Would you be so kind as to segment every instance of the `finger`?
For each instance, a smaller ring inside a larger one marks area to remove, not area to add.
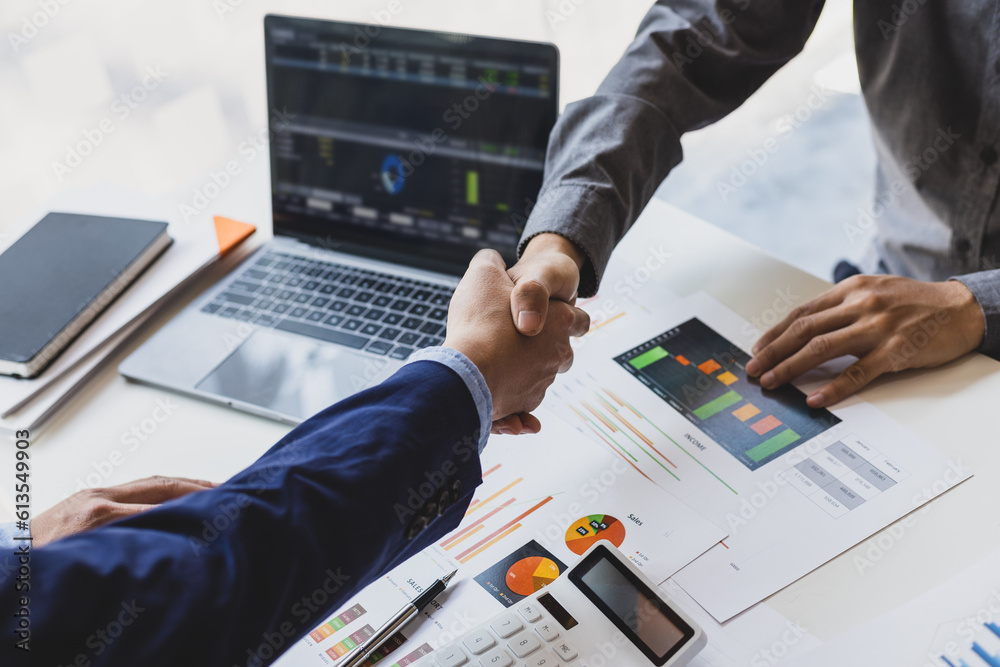
[[[804,316],[813,314],[840,305],[844,298],[843,289],[839,284],[816,298],[794,309],[784,318],[761,336],[751,350],[755,355],[779,336],[790,326],[792,322]]]
[[[492,249],[482,249],[475,254],[470,262],[469,269],[490,270],[497,269],[502,272],[506,272],[506,265],[500,253]]]
[[[589,314],[581,309],[570,306],[573,318],[569,328],[569,335],[577,337],[581,337],[589,331],[591,323],[591,319]]]
[[[182,481],[187,482],[201,486],[207,489],[217,488],[220,484],[219,482],[215,482],[211,481],[184,477],[175,476],[170,478]]]
[[[769,371],[808,346],[819,347],[826,342],[819,337],[852,324],[856,317],[849,309],[838,307],[803,316],[793,321],[777,338],[760,350],[757,354],[747,365],[747,373],[751,376],[766,376]],[[765,387],[771,385],[762,378],[762,383]]]
[[[842,374],[807,398],[807,402],[810,407],[817,408],[830,406],[857,392],[878,377],[891,369],[888,352],[880,348],[863,357],[846,369]]]
[[[773,369],[766,372],[760,378],[761,386],[767,389],[775,389],[808,371],[832,359],[851,354],[861,356],[877,346],[877,341],[870,340],[860,326],[851,326],[815,336],[809,342],[787,358],[778,363]]]
[[[502,435],[518,435],[521,433],[523,426],[519,415],[510,415],[499,420],[494,421],[491,429],[491,433]]]
[[[105,496],[112,502],[134,504],[158,504],[195,492],[205,490],[211,487],[199,482],[179,478],[156,476],[105,489]]]
[[[541,431],[541,424],[539,419],[530,413],[521,413],[519,416],[522,426],[521,434],[535,434]]]
[[[548,310],[550,296],[548,288],[542,283],[532,279],[517,282],[511,295],[511,309],[515,324],[522,334],[532,336],[541,332],[544,327]]]
[[[74,532],[96,528],[118,520],[127,518],[134,515],[145,512],[158,506],[154,504],[130,504],[114,502],[105,502],[100,507],[100,511],[89,513],[86,521],[78,529],[74,529]]]

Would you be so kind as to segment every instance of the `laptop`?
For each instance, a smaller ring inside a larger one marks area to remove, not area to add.
[[[121,364],[119,371],[128,379],[178,391],[295,425],[330,405],[391,375],[417,350],[443,343],[450,297],[473,255],[482,248],[496,248],[511,265],[524,223],[541,186],[548,137],[558,114],[558,51],[554,45],[453,34],[270,15],[265,18],[267,97],[273,119],[270,145],[273,239],[191,304]]]

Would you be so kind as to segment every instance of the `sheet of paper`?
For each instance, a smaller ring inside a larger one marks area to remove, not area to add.
[[[847,664],[857,664],[860,656],[864,656],[864,664],[925,666],[930,667],[990,667],[1000,661],[1000,551],[997,551],[959,575],[884,616],[846,633],[798,659],[789,661],[789,667],[837,667]]]
[[[742,370],[749,356],[745,351],[759,334],[751,325],[703,293],[698,294],[622,331],[613,345],[587,346],[580,350],[573,369],[550,388],[546,406],[559,411],[579,432],[630,465],[731,534],[721,543],[680,572],[674,579],[720,621],[728,620],[968,477],[968,473],[868,403],[856,398],[844,401],[832,411],[808,409],[804,394],[793,387],[767,393]]]
[[[624,553],[654,580],[662,581],[725,537],[725,533],[627,466],[620,459],[593,448],[559,418],[543,410],[537,412],[544,428],[537,436],[493,437],[483,456],[484,481],[459,529],[374,583],[317,628],[279,663],[284,666],[329,664],[374,630],[417,593],[415,586],[424,586],[454,569],[460,570],[439,606],[404,633],[409,640],[383,664],[407,664],[407,656],[441,646],[463,632],[503,611],[558,576],[597,540],[608,540]]]
[[[806,654],[823,644],[806,629],[762,602],[726,622],[721,624],[705,611],[678,585],[671,579],[660,586],[674,604],[686,611],[707,635],[708,642],[705,648],[689,663],[687,667],[771,667],[784,664],[791,658]]]

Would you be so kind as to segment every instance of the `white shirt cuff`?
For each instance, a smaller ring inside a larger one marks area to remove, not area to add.
[[[443,347],[429,347],[418,351],[409,357],[407,364],[417,361],[433,361],[443,364],[457,373],[465,383],[471,394],[479,414],[481,424],[479,444],[479,452],[482,453],[487,443],[492,425],[492,417],[493,407],[491,394],[484,378],[478,368],[462,353],[451,348]]]

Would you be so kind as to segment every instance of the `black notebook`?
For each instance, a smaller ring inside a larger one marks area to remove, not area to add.
[[[32,378],[39,373],[171,244],[166,223],[51,212],[0,255],[0,374]]]

